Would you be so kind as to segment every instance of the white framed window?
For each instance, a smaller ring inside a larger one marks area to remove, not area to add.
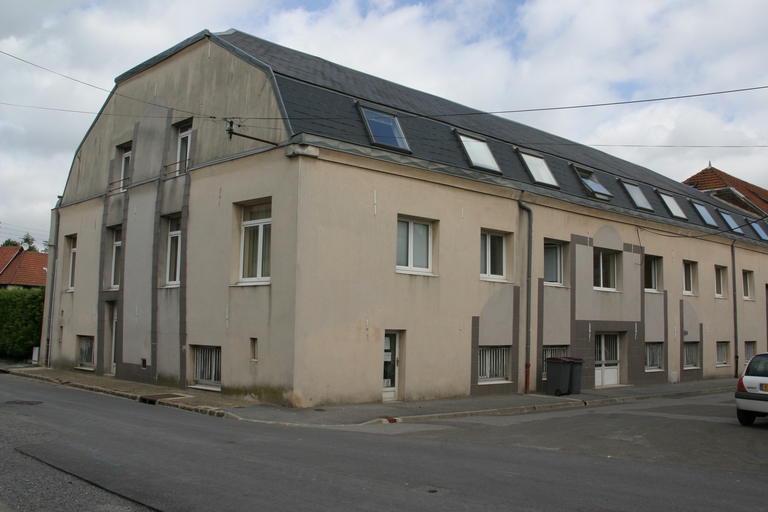
[[[68,280],[68,290],[74,290],[75,282],[76,263],[77,249],[77,235],[72,235],[67,237],[70,253],[69,269]]]
[[[594,288],[601,289],[616,290],[617,252],[604,249],[594,248],[593,259],[593,284]]]
[[[180,284],[181,240],[181,217],[168,218],[168,236],[167,247],[166,270],[166,284],[171,285],[175,285]]]
[[[714,227],[718,227],[717,223],[707,208],[703,204],[692,202],[692,203],[702,220],[708,225]]]
[[[505,235],[487,232],[481,232],[481,238],[480,251],[481,255],[480,276],[484,278],[495,279],[504,279],[505,275]]]
[[[94,365],[94,338],[91,336],[77,336],[78,344],[78,367],[92,368]]]
[[[572,167],[576,172],[589,195],[597,199],[606,200],[606,201],[611,200],[613,196],[599,181],[594,171],[572,164]]]
[[[652,211],[654,211],[650,203],[643,192],[639,185],[632,183],[627,182],[622,180],[622,184],[637,208]]]
[[[645,344],[645,371],[651,371],[663,369],[663,342],[649,342]]]
[[[754,275],[753,271],[743,270],[742,272],[743,298],[749,300],[753,299],[754,281]]]
[[[478,381],[483,382],[505,380],[509,380],[509,364],[510,346],[480,346],[478,349]]]
[[[192,346],[194,366],[193,371],[193,378],[196,384],[205,386],[220,387],[221,383],[221,347],[217,346]]]
[[[728,354],[729,342],[725,341],[718,341],[717,346],[716,365],[720,366],[724,366],[728,365]]]
[[[563,244],[551,242],[545,242],[544,247],[544,283],[563,285]]]
[[[748,364],[749,360],[755,355],[756,351],[756,341],[745,341],[744,364]]]
[[[568,357],[568,345],[565,346],[544,346],[542,356],[542,380],[547,380],[547,365],[546,360],[550,358]]]
[[[730,229],[734,232],[738,233],[743,234],[743,231],[731,215],[731,214],[722,210],[719,210],[720,215],[726,222]]]
[[[366,130],[372,143],[395,148],[406,151],[410,151],[409,147],[396,116],[391,114],[361,106],[360,109],[365,122]]]
[[[191,141],[192,126],[192,122],[190,121],[179,125],[178,127],[177,158],[176,169],[177,175],[186,173],[189,166],[189,161]]]
[[[715,296],[719,298],[723,298],[727,293],[727,267],[719,266],[715,265]]]
[[[685,342],[683,349],[684,352],[683,357],[684,363],[683,365],[684,369],[690,369],[699,368],[699,342]]]
[[[522,151],[518,151],[521,158],[525,166],[531,177],[536,183],[548,185],[559,188],[559,185],[543,157],[538,155]]]
[[[259,282],[266,283],[270,281],[271,271],[271,199],[250,205],[242,206],[241,246],[240,279],[243,282]]]
[[[644,289],[647,291],[660,291],[661,289],[662,258],[660,257],[649,255],[644,255]]]
[[[698,279],[697,270],[697,263],[692,261],[683,261],[683,293],[689,295],[695,295],[697,292],[697,283]]]
[[[120,191],[125,191],[128,181],[130,166],[132,155],[132,145],[128,145],[123,147],[122,154],[121,165],[120,186],[119,184]]]
[[[466,156],[470,164],[470,166],[493,171],[500,172],[499,167],[486,141],[459,133],[457,134],[461,142]]]
[[[400,218],[397,222],[397,247],[396,266],[398,270],[409,272],[417,272],[430,273],[432,268],[432,222]]]
[[[112,230],[112,258],[111,273],[110,288],[119,290],[121,278],[121,264],[122,242],[122,228],[116,228]]]
[[[679,205],[674,197],[668,194],[662,192],[658,192],[659,196],[660,196],[671,215],[678,218],[687,220],[687,217]]]

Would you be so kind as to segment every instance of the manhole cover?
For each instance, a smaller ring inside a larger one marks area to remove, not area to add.
[[[14,400],[12,401],[7,401],[6,404],[23,405],[35,405],[43,403],[44,402],[39,401],[19,400]]]

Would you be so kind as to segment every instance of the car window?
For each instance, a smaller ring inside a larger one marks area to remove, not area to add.
[[[756,356],[751,360],[745,373],[745,375],[749,376],[764,377],[768,377],[768,354],[765,354]]]

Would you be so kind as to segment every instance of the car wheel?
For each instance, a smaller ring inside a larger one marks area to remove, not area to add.
[[[746,426],[751,426],[754,422],[757,415],[753,412],[737,409],[737,418],[740,424]]]

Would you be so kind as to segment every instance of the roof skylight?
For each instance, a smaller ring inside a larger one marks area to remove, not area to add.
[[[638,185],[622,181],[622,183],[637,208],[653,211],[653,209],[646,197]]]
[[[673,196],[660,192],[659,191],[659,196],[661,197],[669,211],[673,216],[679,218],[687,220],[687,217],[680,207],[676,200]]]
[[[751,222],[751,226],[761,239],[765,241],[768,241],[768,235],[758,223],[759,222]]]
[[[360,107],[365,120],[368,133],[373,143],[392,147],[404,150],[409,151],[409,148],[396,116],[364,107]]]
[[[692,202],[695,208],[702,219],[708,226],[718,227],[718,224],[703,204]]]
[[[601,184],[600,184],[594,172],[590,170],[582,168],[572,164],[572,166],[580,178],[583,184],[591,196],[603,200],[609,200],[614,196]]]
[[[527,153],[520,151],[519,153],[528,171],[535,182],[552,186],[559,187],[559,185],[556,180],[544,159],[540,156]]]
[[[727,212],[720,210],[720,214],[726,222],[732,231],[743,234],[743,230],[739,226],[730,214]]]
[[[458,134],[461,141],[467,157],[471,166],[494,171],[500,172],[498,165],[490,149],[485,141],[462,134]]]

